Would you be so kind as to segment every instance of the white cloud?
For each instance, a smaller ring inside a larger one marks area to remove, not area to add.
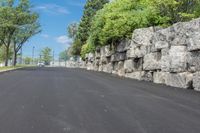
[[[41,5],[34,8],[36,10],[38,10],[46,12],[52,14],[69,14],[70,13],[66,8],[56,4],[43,4],[45,5]]]
[[[72,39],[71,39],[65,35],[64,35],[57,37],[56,40],[58,43],[63,44],[68,46],[72,43]]]

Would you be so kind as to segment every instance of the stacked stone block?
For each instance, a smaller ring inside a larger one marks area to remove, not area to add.
[[[164,29],[157,27],[153,27],[138,29],[133,32],[132,40],[121,40],[118,44],[113,46],[109,45],[103,47],[98,50],[93,54],[91,53],[87,55],[86,62],[86,66],[88,70],[92,70],[105,72],[119,75],[120,76],[131,78],[139,80],[151,81],[155,83],[164,84],[171,86],[183,88],[188,89],[193,88],[196,90],[200,90],[200,19],[196,19],[189,22],[184,22],[175,24],[170,27]]]

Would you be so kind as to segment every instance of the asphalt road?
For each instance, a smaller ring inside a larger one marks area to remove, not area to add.
[[[27,68],[11,72],[0,74],[0,133],[200,133],[200,93],[190,90],[185,90],[169,87],[162,85],[157,85],[147,82],[140,82],[129,79],[124,79],[107,74],[95,72],[91,72],[79,69],[53,68]]]

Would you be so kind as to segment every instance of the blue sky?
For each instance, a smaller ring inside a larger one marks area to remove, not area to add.
[[[75,22],[79,22],[81,18],[83,12],[83,8],[86,0],[30,0],[33,5],[33,10],[39,13],[40,15],[40,21],[42,28],[42,32],[39,34],[35,36],[26,43],[23,48],[23,56],[30,56],[32,55],[32,51],[33,45],[35,48],[35,57],[38,57],[40,52],[42,48],[47,47],[49,47],[55,51],[56,58],[60,52],[64,50],[70,45],[71,41],[67,36],[66,34],[67,34],[66,28],[70,23]]]

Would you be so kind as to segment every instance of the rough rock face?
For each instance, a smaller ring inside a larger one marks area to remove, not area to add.
[[[111,58],[111,62],[113,62],[122,61],[126,59],[126,53],[116,53],[112,55]]]
[[[153,75],[153,82],[156,83],[161,84],[165,84],[166,82],[166,75],[168,75],[164,72],[154,72]]]
[[[127,73],[126,72],[125,77],[134,79],[139,80],[149,81],[153,81],[153,76],[151,72],[139,71],[135,71],[137,72]]]
[[[177,73],[179,74],[174,73],[170,73],[166,74],[166,82],[165,80],[166,85],[177,87],[188,89],[190,89],[192,84],[192,82],[193,74],[186,72],[182,73]]]
[[[150,41],[152,36],[153,36],[154,30],[154,28],[152,27],[148,28],[136,29],[133,33],[131,46],[132,45],[133,46],[143,46],[141,45],[146,46],[151,45]]]
[[[170,62],[170,72],[185,72],[187,67],[186,60],[186,54],[187,56],[186,50],[186,46],[171,46],[171,49],[169,50]]]
[[[193,72],[200,71],[200,51],[196,51],[192,52],[188,52],[187,55],[187,59],[188,71]]]
[[[86,61],[81,64],[89,70],[101,71],[139,80],[152,81],[155,83],[164,84],[171,86],[183,88],[195,88],[195,90],[200,90],[200,18],[188,22],[184,22],[175,24],[169,27],[164,29],[157,27],[152,27],[133,30],[132,40],[121,40],[115,47],[110,45],[105,46],[100,48],[93,54],[91,53],[86,55]],[[75,66],[81,66],[80,64]]]
[[[194,74],[193,82],[193,86],[195,90],[200,91],[200,72],[198,72]]]
[[[160,62],[161,58],[161,54],[158,52],[154,53],[151,53],[144,56],[144,60],[143,69],[146,70],[153,70],[151,71],[156,70],[157,70],[161,69],[161,65]]]

